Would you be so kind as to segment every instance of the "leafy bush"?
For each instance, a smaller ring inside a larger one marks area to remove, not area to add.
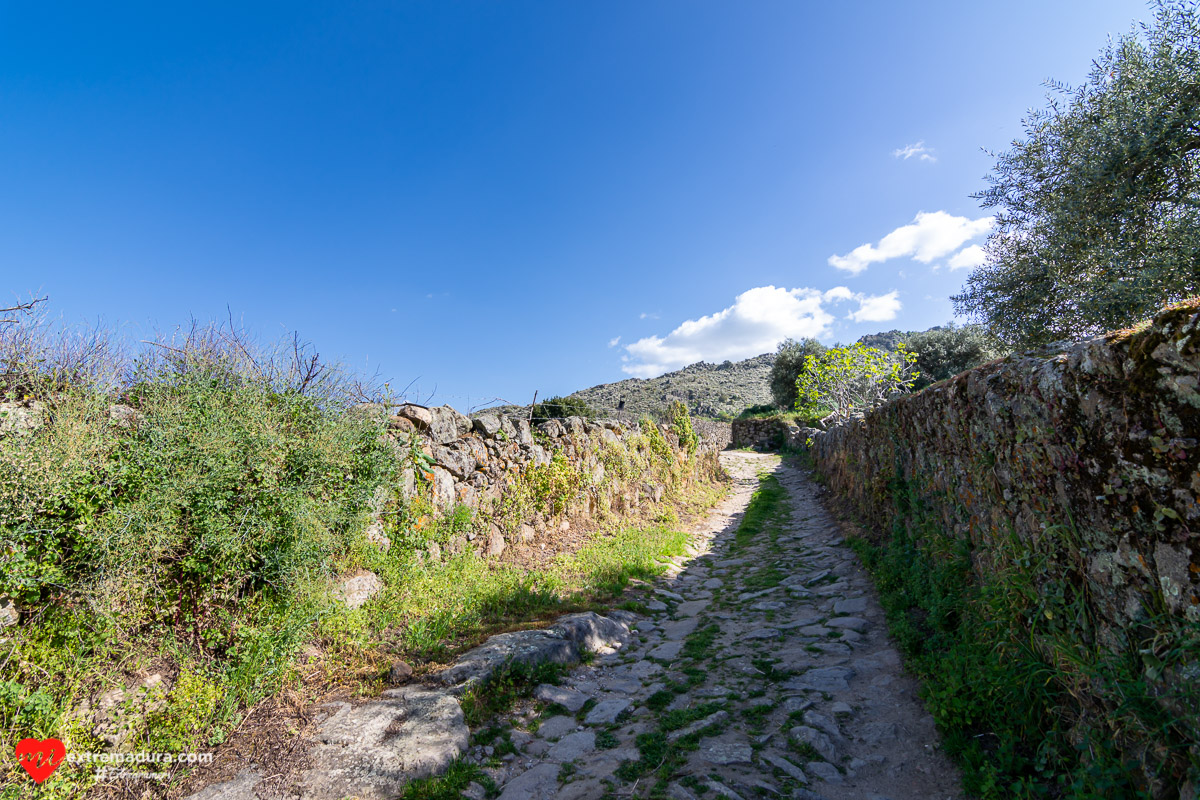
[[[592,420],[597,414],[582,399],[575,397],[553,397],[543,402],[534,405],[532,411],[532,421],[536,423],[554,419],[562,419],[572,416],[577,416]]]
[[[827,348],[814,338],[806,338],[799,341],[788,339],[779,345],[769,376],[771,394],[776,406],[780,409],[788,410],[796,407],[797,395],[797,380],[804,371],[807,357],[821,355]]]
[[[830,407],[838,419],[845,419],[857,412],[869,409],[897,395],[910,390],[917,377],[913,365],[917,357],[902,346],[893,354],[857,343],[849,346],[831,348],[820,354],[806,356],[805,369],[797,380],[797,411],[812,412],[823,407]]]
[[[70,709],[95,692],[97,680],[120,681],[127,660],[163,658],[202,665],[202,671],[183,671],[166,709],[139,728],[142,745],[185,749],[214,734],[214,723],[280,687],[295,653],[325,609],[329,578],[347,566],[363,538],[365,516],[375,488],[395,477],[396,459],[381,438],[383,419],[354,411],[348,382],[297,347],[285,358],[251,347],[245,338],[224,329],[196,329],[172,344],[123,361],[118,348],[95,347],[69,371],[73,333],[26,326],[23,319],[0,330],[0,352],[9,396],[39,403],[41,426],[29,432],[0,434],[0,594],[17,598],[27,621],[13,630],[1,655],[0,709],[7,737],[72,735]],[[113,400],[126,404],[114,415]]]
[[[904,340],[904,347],[917,355],[915,364],[919,374],[913,388],[920,389],[1002,356],[1004,352],[986,333],[982,326],[975,325],[957,326],[951,323],[946,326],[908,334]]]
[[[689,454],[694,454],[699,444],[699,438],[693,428],[687,407],[681,401],[673,401],[668,410],[671,430],[676,433],[680,442],[687,450]]]

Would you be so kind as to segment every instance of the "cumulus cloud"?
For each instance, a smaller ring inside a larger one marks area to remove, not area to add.
[[[919,212],[912,223],[900,227],[885,236],[876,244],[863,244],[844,256],[832,255],[827,262],[836,268],[856,275],[867,269],[870,264],[907,256],[925,264],[955,251],[965,243],[986,233],[991,229],[995,218],[989,216],[973,220],[966,217],[955,216],[942,211],[931,212]]]
[[[611,339],[610,339],[608,343],[608,347],[611,348],[617,346],[621,340],[621,336],[617,336]]]
[[[643,312],[639,315],[639,319],[643,320],[647,319],[651,319],[655,320],[659,319],[659,314],[655,313]]]
[[[924,146],[923,140],[914,144],[910,144],[893,151],[893,156],[905,160],[915,157],[920,161],[933,163],[937,160],[933,150]]]
[[[855,298],[859,301],[859,308],[849,314],[848,318],[856,322],[881,322],[894,319],[900,310],[902,305],[898,297],[898,291],[893,291],[886,294],[868,297],[860,295]]]
[[[986,255],[982,247],[978,245],[972,245],[961,250],[949,259],[948,265],[951,270],[966,268],[973,268],[982,265],[986,260]]]
[[[867,296],[840,285],[824,292],[810,288],[789,289],[772,286],[752,288],[737,296],[732,306],[713,314],[684,322],[665,336],[645,337],[625,346],[622,371],[635,377],[649,378],[701,361],[717,363],[727,360],[740,360],[770,351],[786,338],[822,337],[830,333],[835,318],[829,306],[846,302],[858,303],[858,308],[847,316],[854,321],[879,321],[892,319],[901,307],[897,291],[881,296]]]

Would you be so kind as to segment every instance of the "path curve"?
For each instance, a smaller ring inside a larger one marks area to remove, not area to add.
[[[561,686],[539,686],[540,703],[517,709],[509,718],[510,730],[470,751],[501,788],[500,800],[556,800],[664,796],[675,799],[789,797],[804,800],[920,800],[962,797],[958,772],[940,750],[934,723],[917,698],[917,683],[903,670],[870,581],[833,520],[817,501],[817,488],[802,472],[771,455],[726,451],[720,458],[735,481],[731,492],[696,533],[696,557],[673,568],[647,604],[649,613],[632,623],[635,633],[626,644],[569,673]],[[736,531],[762,473],[774,474],[787,515],[739,543]],[[483,796],[482,786],[473,785],[466,796]]]

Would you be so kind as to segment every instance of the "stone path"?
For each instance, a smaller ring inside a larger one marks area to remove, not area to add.
[[[539,686],[536,702],[515,710],[501,726],[476,737],[467,755],[482,765],[500,788],[500,800],[565,800],[661,796],[682,800],[697,798],[773,798],[891,800],[960,798],[958,772],[940,751],[934,724],[917,699],[915,681],[903,673],[869,580],[816,498],[816,489],[799,470],[782,465],[776,456],[727,452],[721,456],[735,480],[735,490],[710,518],[695,559],[677,564],[646,604],[649,613],[632,620],[629,640],[571,672],[559,686]],[[773,472],[786,490],[790,517],[739,547],[734,533],[762,471]],[[474,783],[465,796],[484,798],[484,788]]]

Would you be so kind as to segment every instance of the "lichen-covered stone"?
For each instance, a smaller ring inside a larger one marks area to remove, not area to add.
[[[976,580],[993,584],[1012,568],[1013,551],[1035,554],[1038,568],[1027,576],[1037,592],[1065,592],[1086,611],[1090,644],[1114,653],[1183,637],[1200,626],[1200,504],[1200,299],[1168,308],[1148,324],[1074,344],[1057,353],[1025,353],[987,364],[887,404],[828,432],[802,431],[792,439],[798,445],[810,439],[813,462],[834,493],[850,501],[876,531],[891,531],[899,512],[890,495],[898,485],[940,521],[942,530],[970,542]],[[1099,719],[1109,700],[1098,690],[1081,701]],[[1145,679],[1171,696],[1162,676],[1149,665]],[[1035,647],[1053,650],[1037,628],[1030,638]]]

